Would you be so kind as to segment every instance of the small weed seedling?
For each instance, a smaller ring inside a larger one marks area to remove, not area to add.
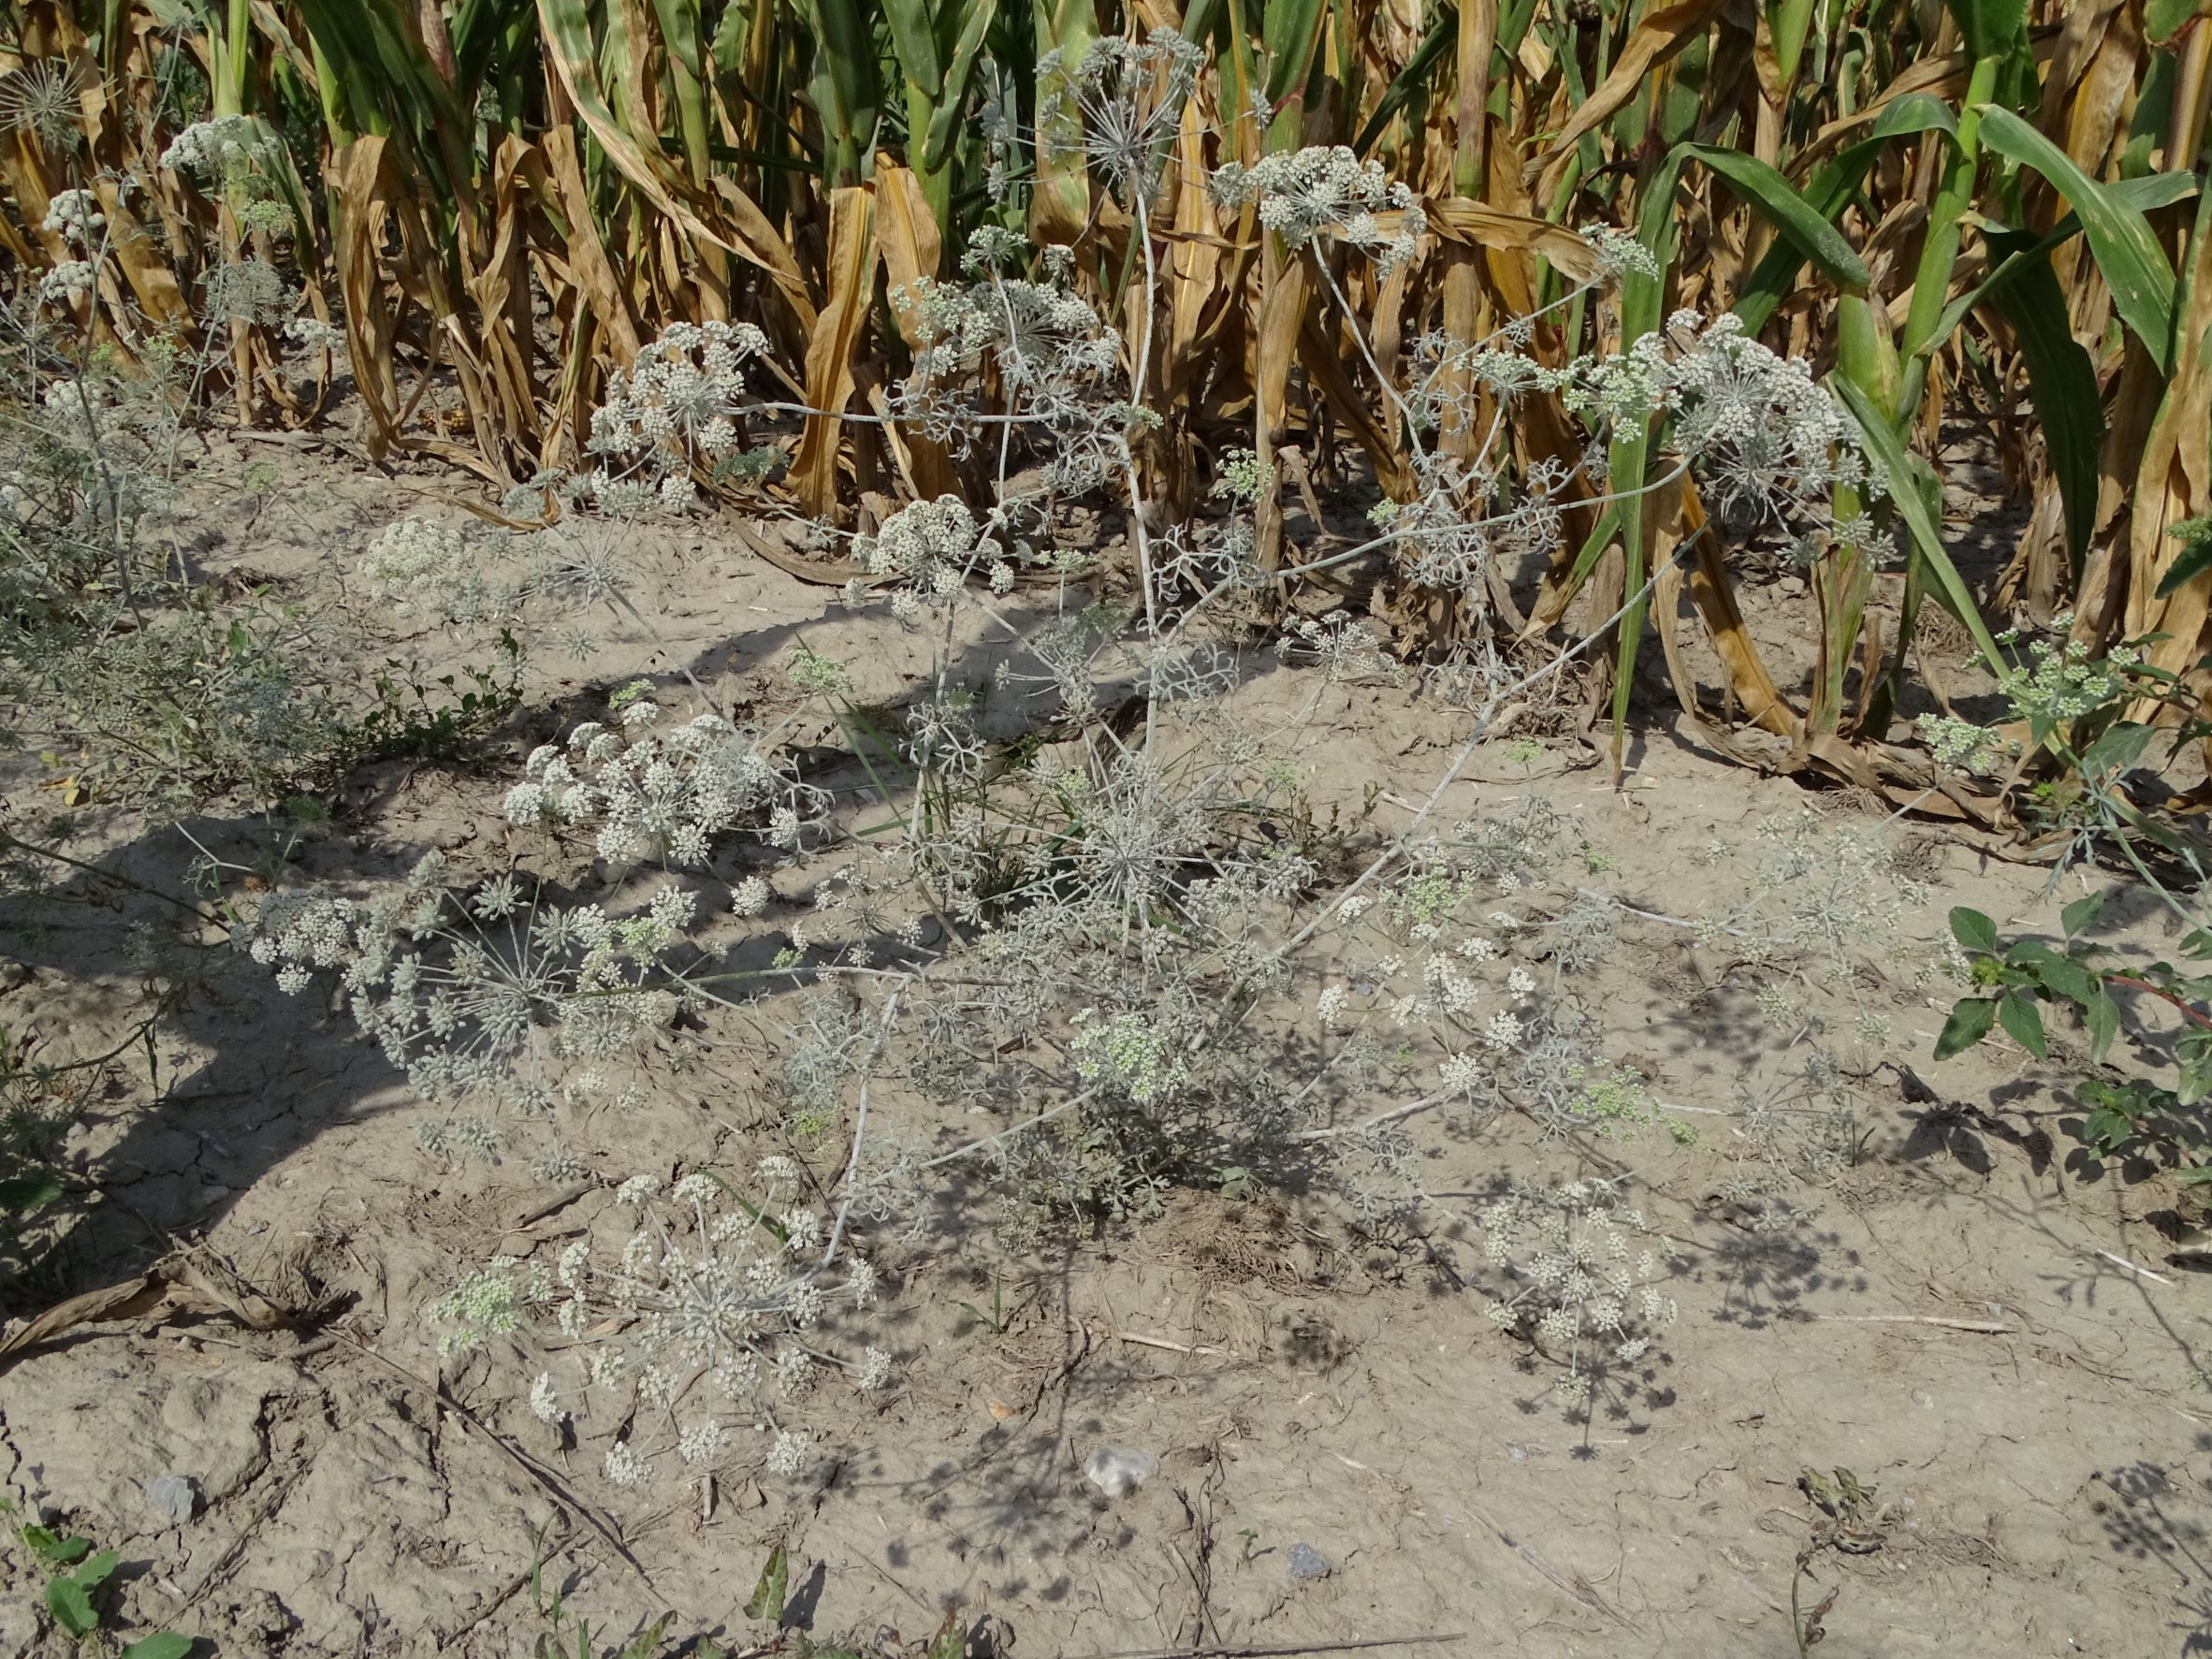
[[[987,1311],[968,1302],[961,1301],[955,1304],[986,1328],[994,1338],[1004,1338],[1010,1324],[1011,1317],[1004,1301],[1002,1282],[994,1276],[990,1307]]]
[[[1791,1591],[1792,1633],[1801,1659],[1809,1659],[1810,1650],[1825,1638],[1824,1622],[1839,1599],[1841,1585],[1832,1587],[1810,1611],[1799,1612],[1799,1585],[1810,1574],[1811,1562],[1822,1550],[1831,1548],[1847,1554],[1870,1554],[1883,1548],[1885,1513],[1877,1504],[1875,1489],[1863,1486],[1850,1469],[1839,1467],[1827,1475],[1809,1467],[1801,1471],[1797,1483],[1820,1513],[1807,1543],[1797,1555]]]
[[[48,1575],[43,1597],[47,1613],[58,1630],[81,1644],[102,1629],[102,1615],[95,1598],[121,1564],[114,1550],[93,1551],[90,1540],[81,1536],[64,1535],[40,1523],[17,1521],[14,1531],[39,1570]],[[184,1659],[194,1646],[193,1638],[170,1631],[141,1637],[122,1649],[122,1659]],[[0,1513],[14,1518],[16,1506],[7,1499],[0,1499]]]

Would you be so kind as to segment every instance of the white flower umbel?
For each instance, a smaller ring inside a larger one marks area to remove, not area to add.
[[[556,1064],[610,1059],[667,1026],[679,1005],[662,966],[689,920],[690,904],[659,897],[642,913],[611,917],[596,904],[560,905],[525,895],[511,878],[491,882],[473,895],[448,888],[444,854],[432,853],[417,864],[402,891],[363,902],[312,893],[277,894],[264,900],[253,929],[240,939],[255,960],[275,969],[280,987],[297,994],[328,972],[357,1024],[426,1100],[503,1099],[521,1115],[540,1115],[550,1107],[549,1076]]]
[[[165,169],[186,169],[219,183],[243,171],[251,171],[283,151],[278,136],[255,116],[222,115],[196,122],[182,129],[164,151],[159,163]]]
[[[1796,514],[1819,513],[1839,486],[1880,495],[1885,482],[1865,465],[1855,421],[1813,376],[1804,359],[1781,357],[1743,333],[1741,320],[1729,313],[1709,320],[1692,310],[1673,313],[1663,330],[1644,336],[1623,353],[1574,365],[1565,397],[1570,408],[1606,423],[1637,422],[1652,415],[1670,415],[1672,442],[1719,513],[1739,523],[1754,524]]]
[[[843,1368],[860,1390],[880,1391],[893,1379],[889,1355],[869,1346],[849,1367],[813,1348],[826,1324],[872,1302],[877,1279],[844,1236],[833,1251],[821,1215],[799,1201],[798,1170],[786,1158],[763,1160],[749,1198],[717,1176],[690,1173],[662,1195],[649,1176],[624,1183],[605,1218],[624,1225],[565,1246],[550,1263],[502,1258],[469,1276],[430,1312],[445,1353],[463,1351],[506,1336],[548,1345],[548,1366],[531,1386],[530,1409],[542,1420],[557,1424],[571,1414],[562,1402],[604,1390],[617,1399],[616,1420],[636,1417],[637,1430],[607,1450],[604,1473],[619,1487],[644,1484],[667,1449],[683,1464],[712,1465],[769,1408],[761,1383],[772,1376],[790,1398],[825,1372]],[[780,1428],[766,1463],[773,1473],[796,1474],[808,1463],[806,1434]],[[791,1245],[802,1232],[811,1242],[801,1256]]]
[[[97,196],[92,190],[79,188],[63,190],[51,198],[42,228],[88,252],[98,242],[107,219]]]
[[[527,758],[524,779],[508,791],[503,807],[510,822],[519,826],[591,827],[599,855],[618,867],[649,862],[690,867],[705,866],[715,841],[737,831],[773,832],[779,813],[791,813],[795,825],[816,821],[823,806],[816,793],[795,783],[772,762],[756,729],[736,726],[714,712],[665,724],[660,706],[641,691],[609,711],[614,722],[589,721],[572,730],[564,745],[542,745]]]
[[[983,258],[971,256],[971,267],[986,270],[984,280],[967,283],[922,281],[892,296],[917,344],[912,372],[891,397],[891,414],[911,428],[964,455],[983,439],[1004,462],[1017,426],[1043,464],[1043,490],[1019,498],[1033,504],[1048,494],[1077,495],[1117,474],[1123,436],[1131,419],[1122,375],[1123,340],[1089,302],[1063,286],[998,275]],[[1000,497],[1010,512],[1016,499]]]
[[[1363,161],[1349,147],[1311,147],[1269,155],[1248,167],[1233,162],[1215,172],[1213,188],[1225,204],[1238,206],[1257,201],[1260,223],[1295,249],[1324,239],[1343,241],[1369,253],[1383,277],[1413,258],[1427,221],[1416,196],[1404,184],[1389,180],[1379,161]],[[1396,215],[1388,230],[1378,214]]]
[[[426,607],[442,616],[450,616],[482,595],[469,593],[472,583],[480,590],[481,579],[471,566],[466,537],[457,528],[424,516],[412,516],[389,525],[371,543],[358,569],[375,594],[395,615],[405,616]]]
[[[1614,1385],[1648,1357],[1657,1334],[1677,1318],[1677,1303],[1661,1289],[1677,1253],[1671,1241],[1648,1230],[1639,1212],[1617,1208],[1613,1184],[1587,1179],[1551,1189],[1527,1188],[1485,1208],[1477,1217],[1485,1259],[1509,1288],[1485,1310],[1492,1324],[1521,1336],[1566,1371],[1560,1390],[1577,1408],[1586,1409],[1596,1388]]]
[[[1038,62],[1040,83],[1058,86],[1040,110],[1040,150],[1047,155],[1078,149],[1125,206],[1154,192],[1204,59],[1203,50],[1174,28],[1157,28],[1143,41],[1111,36],[1093,41],[1073,65],[1056,48]]]
[[[599,463],[585,484],[596,503],[610,510],[632,514],[657,505],[663,511],[681,513],[692,501],[690,473],[694,464],[710,467],[737,454],[740,417],[745,404],[744,364],[768,351],[766,337],[754,325],[711,321],[703,325],[675,324],[639,352],[631,367],[610,374],[603,403],[594,411],[587,451]]]
[[[1005,551],[995,539],[984,536],[968,508],[957,497],[946,496],[934,501],[916,501],[885,519],[874,536],[862,538],[856,550],[871,575],[896,582],[925,604],[941,605],[955,597],[972,575],[1001,560]]]

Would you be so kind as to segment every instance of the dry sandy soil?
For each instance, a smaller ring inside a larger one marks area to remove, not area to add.
[[[709,1510],[696,1483],[620,1492],[522,1406],[520,1377],[481,1357],[442,1367],[423,1313],[472,1262],[562,1240],[604,1192],[544,1193],[519,1163],[447,1167],[421,1152],[405,1087],[316,997],[286,998],[240,957],[161,1039],[159,1097],[125,1065],[68,1143],[83,1181],[44,1270],[4,1292],[19,1317],[184,1254],[234,1312],[131,1310],[0,1360],[0,1483],[122,1555],[120,1624],[194,1633],[224,1655],[531,1653],[555,1585],[605,1653],[671,1612],[663,1645],[836,1642],[896,1653],[956,1612],[982,1650],[1044,1657],[1166,1650],[1290,1652],[1396,1637],[1466,1655],[1791,1655],[1793,1566],[1817,1535],[1803,1607],[1838,1591],[1820,1652],[1829,1658],[2212,1652],[2212,1425],[2205,1281],[2170,1259],[2176,1195],[2163,1181],[2087,1163],[2066,1133],[2068,1071],[1998,1043],[1940,1067],[1928,1056],[1948,997],[1902,976],[1872,989],[1891,1041],[1854,1064],[1858,1157],[1805,1188],[1811,1220],[1763,1234],[1715,1196],[1739,1080],[1771,1062],[1748,986],[1706,980],[1679,929],[1630,927],[1599,982],[1615,1049],[1699,1135],[1541,1143],[1519,1119],[1415,1121],[1432,1215],[1420,1231],[1363,1235],[1322,1192],[1244,1200],[1186,1193],[1163,1216],[1011,1259],[954,1224],[912,1245],[878,1242],[898,1386],[817,1421],[834,1454],[800,1483],[763,1477],[760,1443],[725,1454]],[[1463,1204],[1506,1175],[1618,1173],[1686,1254],[1652,1388],[1576,1424],[1515,1343],[1485,1322]],[[861,666],[863,695],[895,700],[927,655],[877,612],[826,614],[827,589],[793,579],[706,523],[631,549],[651,626],[605,620],[589,659],[533,658],[530,743],[617,677],[686,669],[742,694],[793,636]],[[1874,822],[1866,804],[1712,762],[1652,709],[1625,789],[1563,738],[1526,762],[1486,750],[1456,791],[1456,811],[1543,793],[1584,825],[1623,899],[1680,915],[1742,884],[1742,868],[1691,854],[1782,809]],[[309,584],[417,501],[302,447],[218,447],[210,458],[207,563]],[[298,878],[377,876],[433,845],[488,867],[507,858],[502,772],[391,764],[355,780],[334,822],[298,852]],[[1465,717],[1402,691],[1331,692],[1300,763],[1317,805],[1379,795],[1384,830],[1432,783]],[[0,1022],[80,1053],[126,1017],[136,986],[98,910],[21,932]],[[770,1118],[749,1076],[708,1070],[630,1117],[584,1126],[577,1146],[622,1172],[757,1146]],[[1932,959],[1947,903],[1975,904],[2016,930],[2056,924],[2045,876],[1905,824],[1895,829],[1939,898],[1904,926]],[[38,1581],[13,1548],[0,1550],[0,1655],[66,1650],[38,1631]],[[1084,1479],[1084,1460],[1102,1442],[1156,1453],[1161,1472],[1118,1501]],[[1875,1497],[1839,1530],[1799,1485],[1803,1471],[1849,1470]],[[770,1547],[792,1562],[782,1633],[743,1611]],[[174,836],[120,845],[120,868],[174,883],[192,851]],[[225,857],[267,842],[255,820],[191,826]],[[145,1488],[166,1473],[196,1483],[188,1520],[163,1514]],[[2147,906],[2114,905],[2110,924],[2155,945]],[[377,649],[450,658],[458,647],[428,633]],[[221,483],[266,458],[279,482],[252,494]],[[255,1331],[245,1290],[301,1318]],[[1293,1579],[1301,1543],[1332,1570]],[[1294,675],[1253,695],[1302,697]]]

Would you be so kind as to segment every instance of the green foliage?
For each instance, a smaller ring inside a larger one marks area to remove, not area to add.
[[[1981,138],[2002,156],[2038,170],[2067,201],[2080,220],[2089,250],[2111,290],[2116,309],[2163,369],[2170,369],[2174,353],[2176,280],[2173,266],[2145,215],[2118,193],[2085,175],[2066,153],[2029,122],[2007,109],[1986,105],[1982,110]]]
[[[35,1568],[46,1576],[43,1602],[48,1615],[61,1633],[78,1642],[85,1642],[103,1629],[103,1616],[97,1603],[98,1594],[121,1563],[115,1550],[94,1551],[89,1538],[57,1532],[41,1523],[17,1521],[14,1529],[21,1544],[28,1551]],[[123,1659],[182,1659],[194,1646],[192,1638],[165,1631],[138,1639],[122,1649]],[[0,1498],[0,1513],[13,1518],[16,1508],[11,1501]]]
[[[1007,1333],[1010,1317],[1006,1308],[1003,1294],[1003,1285],[994,1276],[990,1309],[986,1311],[968,1302],[961,1301],[955,1303],[989,1331],[995,1338],[1001,1338]]]
[[[2121,1028],[2121,1009],[2112,993],[2116,985],[2166,1002],[2182,1013],[2186,1026],[2174,1042],[2172,1082],[2087,1076],[2079,1086],[2082,1097],[2093,1109],[2075,1132],[2101,1157],[2133,1156],[2161,1147],[2180,1160],[2179,1179],[2192,1184],[2212,1180],[2212,1122],[2202,1109],[2212,1088],[2212,966],[2185,967],[2167,962],[2124,963],[2082,936],[2098,919],[2105,895],[2100,891],[2068,904],[2062,911],[2063,949],[2030,939],[2005,943],[1989,916],[1963,907],[1950,912],[1951,932],[1966,957],[1968,978],[1975,993],[1957,1000],[1934,1048],[1938,1060],[1956,1057],[2001,1028],[2039,1060],[2050,1057],[2045,1009],[2061,1007],[2076,1016],[2089,1040],[2088,1062],[2104,1062]],[[2194,927],[2182,941],[2182,954],[2190,964],[2212,965],[2212,937]]]
[[[480,752],[483,745],[520,706],[522,650],[511,631],[502,628],[500,636],[501,660],[495,667],[471,667],[439,676],[426,685],[418,667],[389,659],[374,679],[375,705],[352,729],[344,755],[352,764],[401,757],[440,763],[466,760]],[[464,679],[471,689],[459,690]]]
[[[2157,589],[2158,597],[2166,597],[2212,566],[2212,514],[2183,521],[2167,531],[2169,536],[2183,543],[2182,551],[2176,555]]]
[[[751,1595],[744,1608],[745,1617],[757,1621],[779,1620],[784,1608],[788,1579],[788,1558],[785,1549],[779,1544],[772,1549]]]

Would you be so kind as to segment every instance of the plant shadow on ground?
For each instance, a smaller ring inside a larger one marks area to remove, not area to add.
[[[2168,1465],[2147,1460],[2091,1475],[2089,1508],[2099,1522],[2108,1550],[2139,1563],[2155,1563],[2173,1572],[2177,1581],[2172,1593],[2177,1618],[2171,1627],[2181,1633],[2179,1652],[2183,1656],[2212,1653],[2212,1539],[2204,1523],[2181,1512],[2191,1497]],[[2212,1450],[2212,1434],[2196,1436],[2197,1451]],[[2193,1495],[2202,1503],[2202,1490]]]

